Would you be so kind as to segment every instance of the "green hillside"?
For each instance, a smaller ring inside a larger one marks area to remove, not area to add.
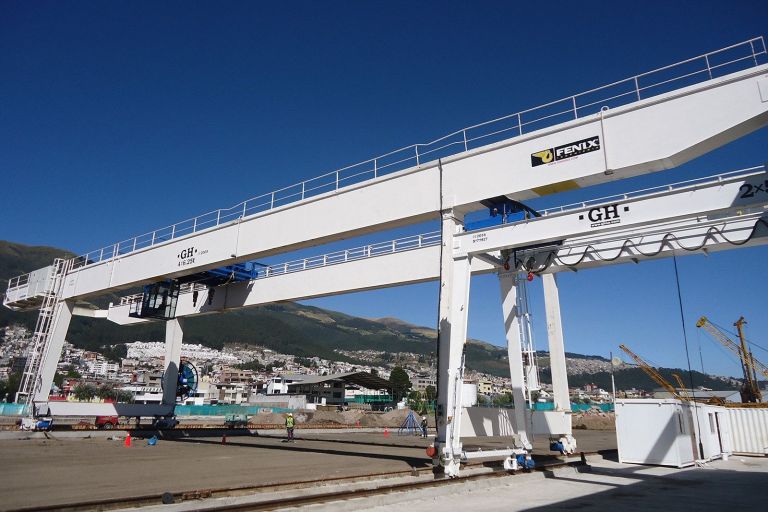
[[[614,373],[616,389],[638,389],[651,392],[662,387],[654,381],[640,368],[625,368]],[[611,391],[611,376],[609,372],[600,372],[591,374],[568,375],[569,387],[581,387],[588,384],[594,384],[607,391]],[[716,378],[693,370],[693,388],[701,386],[715,390],[731,390],[737,387],[728,380]],[[690,383],[687,371],[680,369],[657,368],[660,374],[670,383],[674,383],[673,373],[680,375],[686,385],[690,387]],[[551,373],[547,367],[540,372],[542,382],[551,383]]]

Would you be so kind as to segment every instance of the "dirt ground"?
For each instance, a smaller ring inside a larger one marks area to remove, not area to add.
[[[306,426],[335,424],[347,426],[396,428],[401,426],[410,412],[408,409],[390,411],[386,413],[356,410],[338,411],[303,411],[294,413],[294,417],[298,426],[306,425]],[[250,423],[264,425],[271,424],[283,426],[285,415],[273,413],[262,413],[250,417]],[[428,419],[430,426],[434,424],[434,419]],[[416,420],[421,421],[418,415]]]
[[[296,443],[286,443],[284,432],[274,433],[230,435],[224,442],[220,431],[177,432],[164,436],[152,445],[145,436],[136,433],[130,446],[125,446],[124,437],[63,437],[54,432],[44,439],[0,440],[0,479],[3,483],[0,511],[25,507],[30,509],[92,500],[199,490],[302,481],[310,481],[396,471],[411,473],[413,468],[430,470],[432,463],[425,450],[435,439],[400,434],[395,430],[384,432],[327,431],[323,433],[305,433],[299,428]],[[601,431],[575,433],[581,450],[590,451],[616,449],[615,434]],[[463,438],[466,449],[501,450],[510,445],[510,437]],[[533,440],[535,461],[540,464],[559,459],[560,455],[550,451],[548,436],[540,436]]]
[[[372,428],[397,428],[401,426],[409,414],[409,409],[388,411],[384,413],[358,410],[338,411],[307,411],[294,413],[294,417],[299,426],[306,425],[306,426],[335,424],[349,426],[358,426]],[[615,430],[615,418],[613,413],[593,411],[572,414],[573,429],[588,430]],[[285,416],[281,414],[266,413],[253,416],[250,423],[283,425]],[[427,415],[429,427],[434,427],[434,414]],[[416,413],[417,422],[421,422],[421,417]]]
[[[582,413],[576,413],[572,415],[572,426],[575,429],[590,430],[602,430],[615,431],[615,417],[614,413],[598,412],[589,411]]]

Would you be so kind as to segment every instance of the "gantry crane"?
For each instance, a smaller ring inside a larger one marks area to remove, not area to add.
[[[623,344],[622,343],[619,347],[633,359],[647,375],[669,392],[676,399],[686,401],[691,400],[682,394],[670,383],[652,366],[645,361]],[[680,380],[678,375],[674,376],[679,379],[679,383],[682,384],[681,378]]]
[[[746,321],[742,315],[734,324],[737,328],[740,344],[738,344],[732,340],[716,327],[703,315],[696,324],[697,327],[705,329],[713,338],[732,351],[739,357],[744,375],[744,383],[741,389],[742,402],[747,403],[757,403],[762,401],[762,396],[759,389],[756,371],[759,367],[761,373],[768,379],[768,366],[755,359],[751,352],[747,348],[743,333],[743,325]]]

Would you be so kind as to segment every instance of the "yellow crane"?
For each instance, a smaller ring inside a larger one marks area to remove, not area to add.
[[[679,374],[675,373],[671,373],[677,383],[678,387],[679,394],[683,397],[683,399],[687,401],[691,401],[692,399],[687,390]]]
[[[630,356],[638,365],[642,370],[667,391],[676,399],[683,401],[690,402],[696,401],[713,405],[720,405],[730,407],[741,406],[745,404],[727,404],[723,399],[716,397],[694,399],[689,393],[679,374],[673,373],[672,374],[679,388],[676,388],[663,377],[657,370],[623,344],[619,347]]]
[[[687,398],[682,394],[670,383],[652,366],[645,361],[623,344],[622,343],[619,347],[633,359],[647,375],[660,385],[667,391],[672,394],[673,398],[685,401],[690,401],[690,398]],[[682,382],[679,376],[675,375],[676,379],[679,379],[679,382],[682,386]]]
[[[708,332],[713,338],[732,351],[739,357],[744,375],[744,383],[741,390],[742,402],[747,403],[756,403],[762,401],[762,396],[759,389],[756,371],[758,369],[768,379],[768,366],[755,359],[751,352],[747,348],[743,333],[743,324],[746,323],[742,315],[734,324],[737,328],[740,341],[740,345],[732,340],[716,327],[703,315],[696,324],[697,327],[702,328]]]

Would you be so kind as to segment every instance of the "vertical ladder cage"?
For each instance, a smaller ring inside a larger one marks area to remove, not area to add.
[[[65,277],[72,265],[72,260],[67,260],[56,258],[53,264],[53,271],[43,294],[43,298],[29,350],[25,367],[16,397],[16,402],[25,404],[28,415],[34,415],[32,404],[34,396],[42,384],[40,374],[42,362],[49,348],[50,337],[55,327],[58,309],[60,305],[59,298]]]
[[[526,399],[531,407],[533,406],[531,392],[540,390],[540,384],[536,354],[536,350],[533,335],[532,321],[529,306],[529,300],[527,286],[527,276],[521,273],[517,275],[515,281],[517,289],[517,304],[519,321],[518,326],[520,338],[523,362],[525,393]]]

